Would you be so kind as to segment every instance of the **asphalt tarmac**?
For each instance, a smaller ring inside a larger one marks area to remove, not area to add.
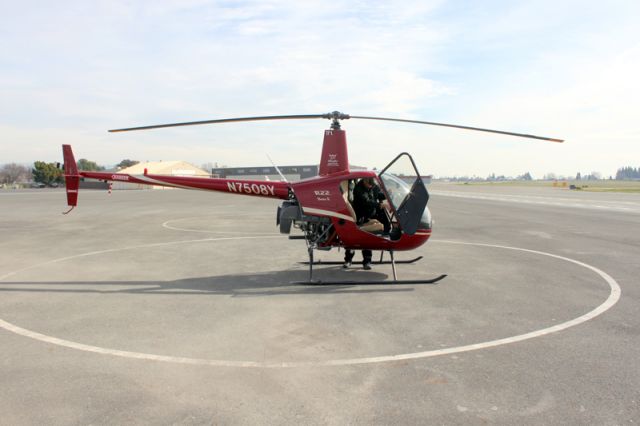
[[[581,193],[558,188],[439,185],[430,185],[434,230],[432,240],[415,251],[395,254],[397,259],[425,256],[418,264],[397,266],[400,279],[448,276],[437,284],[310,286],[291,284],[307,278],[305,242],[280,236],[275,224],[277,201],[196,191],[173,190],[96,192],[81,190],[79,207],[64,217],[65,198],[62,190],[0,191],[0,424],[537,424],[634,424],[640,422],[640,194]],[[356,263],[349,271],[333,265],[317,268],[316,277],[324,279],[375,280],[391,277],[391,267],[383,264],[365,272]],[[317,252],[321,260],[341,260],[342,251]]]

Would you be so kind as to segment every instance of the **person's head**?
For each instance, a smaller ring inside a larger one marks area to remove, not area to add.
[[[367,189],[371,188],[374,184],[374,179],[369,177],[367,178],[363,178],[363,183]]]

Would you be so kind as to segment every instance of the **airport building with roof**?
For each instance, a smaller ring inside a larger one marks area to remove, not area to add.
[[[271,166],[251,166],[249,167],[233,167],[213,168],[211,173],[212,177],[223,178],[230,178],[242,180],[273,180],[280,181],[281,177],[275,167]],[[288,181],[296,181],[318,175],[318,165],[301,165],[299,166],[279,166],[278,168]]]
[[[184,161],[159,161],[157,162],[142,162],[127,168],[117,171],[120,173],[134,175],[143,175],[146,169],[148,174],[153,174],[175,176],[189,176],[210,177],[210,173]],[[172,189],[165,187],[150,185],[135,184],[120,182],[113,182],[112,189]]]
[[[211,177],[226,178],[231,178],[241,180],[273,180],[280,181],[281,177],[275,167],[271,166],[251,166],[249,167],[233,167],[213,168],[211,172]],[[278,168],[287,181],[293,181],[293,182],[312,177],[317,176],[319,169],[319,165],[300,165],[296,166],[278,166]],[[354,165],[350,165],[350,170],[366,170],[366,168]]]

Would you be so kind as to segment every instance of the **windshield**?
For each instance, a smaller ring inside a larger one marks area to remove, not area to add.
[[[393,205],[394,209],[397,209],[401,204],[410,191],[410,186],[400,178],[392,174],[388,173],[384,173],[379,176],[384,185],[388,195],[390,203]]]

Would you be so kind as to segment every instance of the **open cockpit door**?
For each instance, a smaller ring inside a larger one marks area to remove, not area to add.
[[[402,231],[409,235],[413,235],[420,229],[431,229],[431,216],[427,206],[429,195],[424,183],[411,156],[407,153],[401,153],[378,174],[398,223]]]

